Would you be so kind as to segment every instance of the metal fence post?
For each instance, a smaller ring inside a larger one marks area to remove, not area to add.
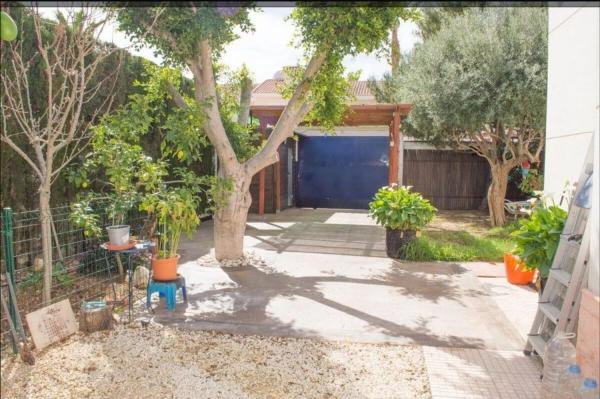
[[[4,237],[4,257],[7,277],[15,288],[16,287],[15,282],[14,253],[13,228],[13,213],[11,208],[8,207],[3,209],[3,218],[2,233]],[[14,304],[13,304],[11,295],[8,296],[9,316],[16,326],[16,316]],[[13,341],[13,350],[16,354],[16,345]]]

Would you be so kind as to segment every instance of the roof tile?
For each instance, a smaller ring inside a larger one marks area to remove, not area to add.
[[[258,94],[278,94],[277,88],[277,84],[283,82],[282,80],[274,79],[268,79],[254,88],[253,93]],[[356,96],[372,96],[371,92],[369,89],[367,81],[353,81],[352,84],[352,89],[351,93]]]

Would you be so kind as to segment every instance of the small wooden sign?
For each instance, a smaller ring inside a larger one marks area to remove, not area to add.
[[[40,350],[54,343],[64,339],[76,332],[78,328],[71,305],[68,299],[64,300],[27,314],[26,318],[36,349]]]

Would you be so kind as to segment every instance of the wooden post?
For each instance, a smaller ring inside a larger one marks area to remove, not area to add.
[[[276,211],[280,211],[281,209],[281,172],[280,161],[278,158],[278,161],[274,164],[275,188],[275,205]],[[279,148],[278,151],[279,153]]]
[[[388,178],[388,184],[390,185],[398,183],[398,160],[399,150],[398,152],[399,143],[398,130],[396,122],[396,116],[398,113],[396,112],[392,121],[390,125],[389,132],[390,143],[389,144],[389,155]]]
[[[398,156],[397,165],[397,185],[403,185],[403,165],[404,161],[403,154],[404,147],[403,142],[403,136],[400,130],[400,126],[401,120],[399,107],[394,114],[393,127],[397,143]]]

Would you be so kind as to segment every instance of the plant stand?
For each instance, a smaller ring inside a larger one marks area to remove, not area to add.
[[[112,281],[111,266],[110,268],[109,256],[112,255],[118,258],[122,254],[127,255],[128,290],[128,308],[129,312],[128,319],[131,323],[133,319],[133,282],[132,257],[135,256],[141,257],[145,254],[149,255],[154,247],[154,243],[150,241],[144,241],[136,244],[133,248],[116,250],[112,250],[107,243],[101,245],[101,248],[105,250],[105,260],[109,277]],[[116,292],[114,286],[112,285],[114,298],[116,301]],[[146,259],[149,261],[150,257],[146,255]]]
[[[184,302],[187,302],[186,282],[184,277],[179,274],[177,279],[172,281],[156,281],[150,278],[147,288],[147,295],[146,304],[147,308],[151,308],[151,297],[153,293],[158,293],[159,297],[165,297],[168,310],[174,310],[176,306],[176,294],[177,290],[181,289]]]

